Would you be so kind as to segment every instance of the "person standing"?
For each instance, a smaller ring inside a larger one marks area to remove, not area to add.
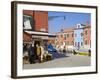
[[[41,62],[43,62],[44,54],[45,53],[43,45],[40,46],[41,52]]]
[[[41,49],[38,43],[36,46],[36,48],[37,52],[36,50],[38,61],[41,62]]]
[[[29,58],[29,60],[30,64],[34,63],[34,46],[33,48],[31,43],[29,46],[28,52]]]

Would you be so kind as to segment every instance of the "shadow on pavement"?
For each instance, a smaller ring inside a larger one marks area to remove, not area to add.
[[[68,53],[61,53],[53,52],[51,53],[53,58],[54,59],[67,57],[70,57],[66,55]]]

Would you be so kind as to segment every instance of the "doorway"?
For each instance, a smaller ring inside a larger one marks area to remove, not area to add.
[[[34,44],[35,47],[37,44],[40,45],[40,41],[35,41]]]

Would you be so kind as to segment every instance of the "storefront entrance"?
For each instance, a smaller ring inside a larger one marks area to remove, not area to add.
[[[35,41],[34,42],[34,46],[38,45],[36,44],[40,45],[41,41],[37,40]]]

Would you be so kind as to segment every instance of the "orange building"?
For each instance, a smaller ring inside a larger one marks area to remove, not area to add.
[[[70,29],[65,29],[61,32],[57,33],[56,44],[59,45],[66,45],[64,46],[74,45],[74,28],[68,28]]]
[[[70,29],[65,29],[64,32],[64,39],[65,45],[74,45],[74,28],[68,28]]]
[[[61,33],[62,32],[58,32],[57,34],[56,32],[55,44],[56,45],[60,45],[58,46],[63,45],[63,39],[64,41],[63,36],[63,32]]]

